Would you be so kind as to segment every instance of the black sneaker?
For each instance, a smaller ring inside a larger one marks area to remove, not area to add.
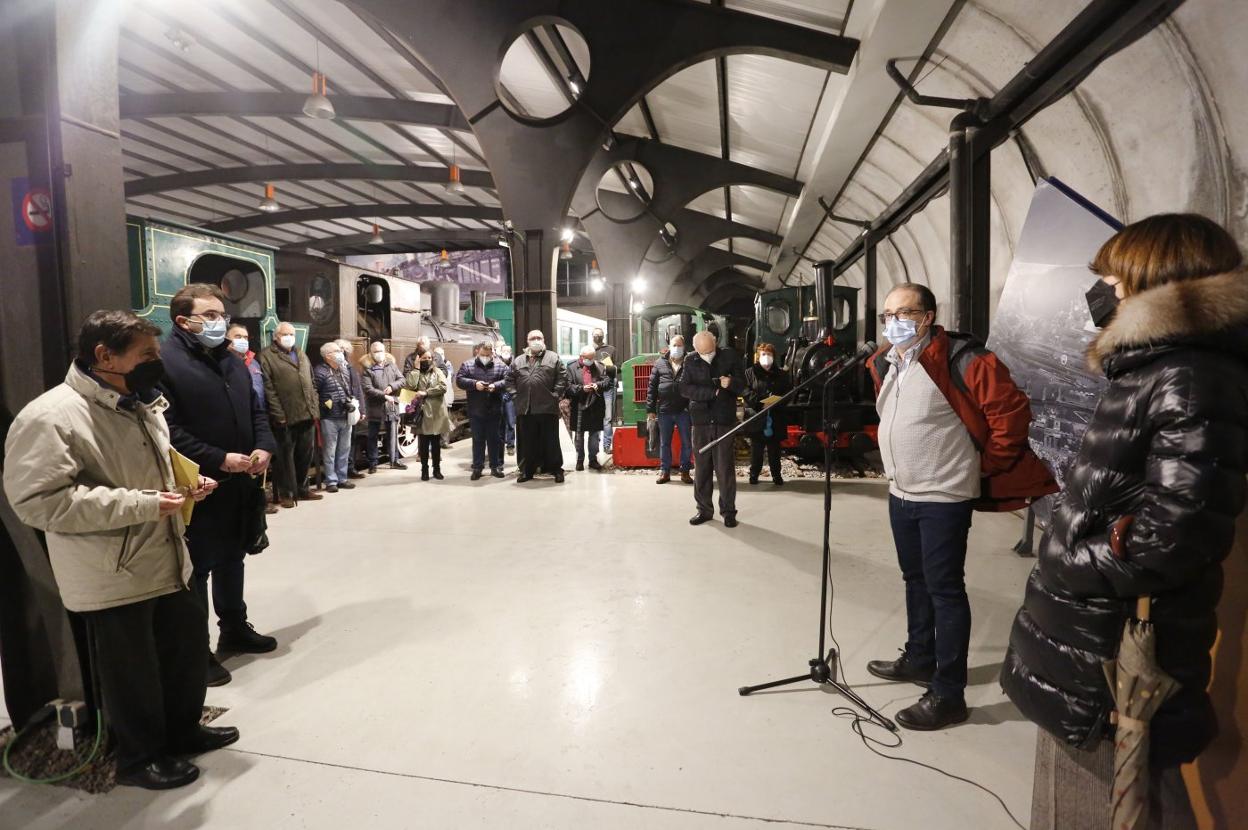
[[[326,486],[326,493],[338,493],[338,486],[335,484],[330,484]]]
[[[474,469],[471,474],[470,480],[475,481],[480,480],[483,474],[482,470]]]
[[[969,717],[969,712],[964,700],[960,698],[939,697],[929,689],[918,702],[898,712],[894,718],[902,727],[917,731],[933,731],[966,721]]]
[[[897,682],[911,682],[928,689],[935,670],[935,665],[924,668],[917,666],[907,653],[903,651],[901,657],[891,661],[881,660],[871,661],[866,665],[869,673],[882,679]]]
[[[554,479],[556,483],[564,483],[565,479],[565,475],[563,471],[559,470],[554,473]]]
[[[739,525],[735,514],[730,514],[723,516],[723,523],[726,528],[734,528]]]
[[[501,479],[505,477],[503,469],[501,467],[492,469],[491,473],[492,477]]]
[[[345,490],[353,489],[357,486],[349,480],[345,481],[339,482],[338,487]]]
[[[699,513],[689,519],[689,524],[697,526],[710,521],[714,516],[709,513]]]
[[[585,467],[583,461],[578,460],[575,466],[575,470],[578,472],[584,471]]]
[[[259,634],[249,622],[238,625],[222,626],[218,641],[218,651],[228,653],[266,653],[275,650],[277,646],[277,640],[272,637]]]
[[[391,469],[400,470],[406,470],[408,466],[402,463],[402,462],[394,461],[389,464]]]

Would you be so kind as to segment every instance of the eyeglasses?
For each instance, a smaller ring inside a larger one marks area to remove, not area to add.
[[[203,313],[190,315],[191,318],[198,317],[210,322],[223,321],[228,325],[231,321],[231,317],[229,315],[214,311],[209,311]]]
[[[887,312],[878,314],[878,319],[881,324],[887,325],[892,319],[904,316],[908,318],[914,315],[921,315],[926,314],[926,310],[922,309],[917,309],[903,308],[891,313]]]

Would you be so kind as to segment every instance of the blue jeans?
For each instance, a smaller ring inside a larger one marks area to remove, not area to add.
[[[666,414],[658,413],[658,420],[660,440],[660,459],[662,472],[670,472],[672,465],[672,441],[674,429],[678,431],[681,443],[680,454],[680,470],[685,471],[692,470],[692,462],[691,416],[687,411],[677,413]]]
[[[500,427],[501,413],[496,411],[485,415],[469,416],[472,444],[472,471],[482,471],[486,458],[487,446],[490,470],[503,468],[502,431]]]
[[[505,394],[502,396],[503,404],[503,417],[501,426],[503,433],[504,442],[507,447],[514,447],[516,442],[516,412],[514,399],[511,395]]]
[[[616,388],[614,384],[616,379],[612,379],[612,383],[611,387],[603,392],[605,407],[605,411],[603,429],[603,450],[609,453],[612,450],[613,432],[613,422],[615,410]]]
[[[908,636],[905,651],[917,667],[936,666],[930,689],[939,696],[962,700],[967,680],[967,667],[971,621],[971,614],[964,578],[967,541],[973,514],[970,502],[944,503],[906,501],[890,495],[889,504],[890,521],[906,592]]]
[[[322,418],[321,427],[323,445],[322,460],[326,483],[335,485],[348,479],[348,459],[352,444],[352,428],[345,419],[340,420],[327,418]]]

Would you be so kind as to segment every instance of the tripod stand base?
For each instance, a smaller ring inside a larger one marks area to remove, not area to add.
[[[739,687],[738,691],[740,696],[748,696],[756,692],[807,681],[822,685],[830,686],[867,714],[870,719],[892,732],[896,732],[898,728],[894,722],[873,708],[854,692],[836,679],[837,653],[835,649],[830,649],[825,657],[814,658],[809,661],[810,671],[806,674],[756,685]]]

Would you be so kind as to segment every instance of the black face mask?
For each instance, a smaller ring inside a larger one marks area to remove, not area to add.
[[[142,396],[148,395],[164,376],[164,368],[163,361],[159,358],[154,360],[141,363],[128,372],[122,373],[96,368],[92,371],[101,374],[117,375],[124,378],[126,385],[130,392]]]
[[[1104,328],[1112,321],[1120,301],[1117,296],[1115,288],[1098,279],[1085,295],[1093,324],[1098,328]]]
[[[422,360],[419,365],[422,371],[428,372],[432,366],[432,362],[427,360]]]

